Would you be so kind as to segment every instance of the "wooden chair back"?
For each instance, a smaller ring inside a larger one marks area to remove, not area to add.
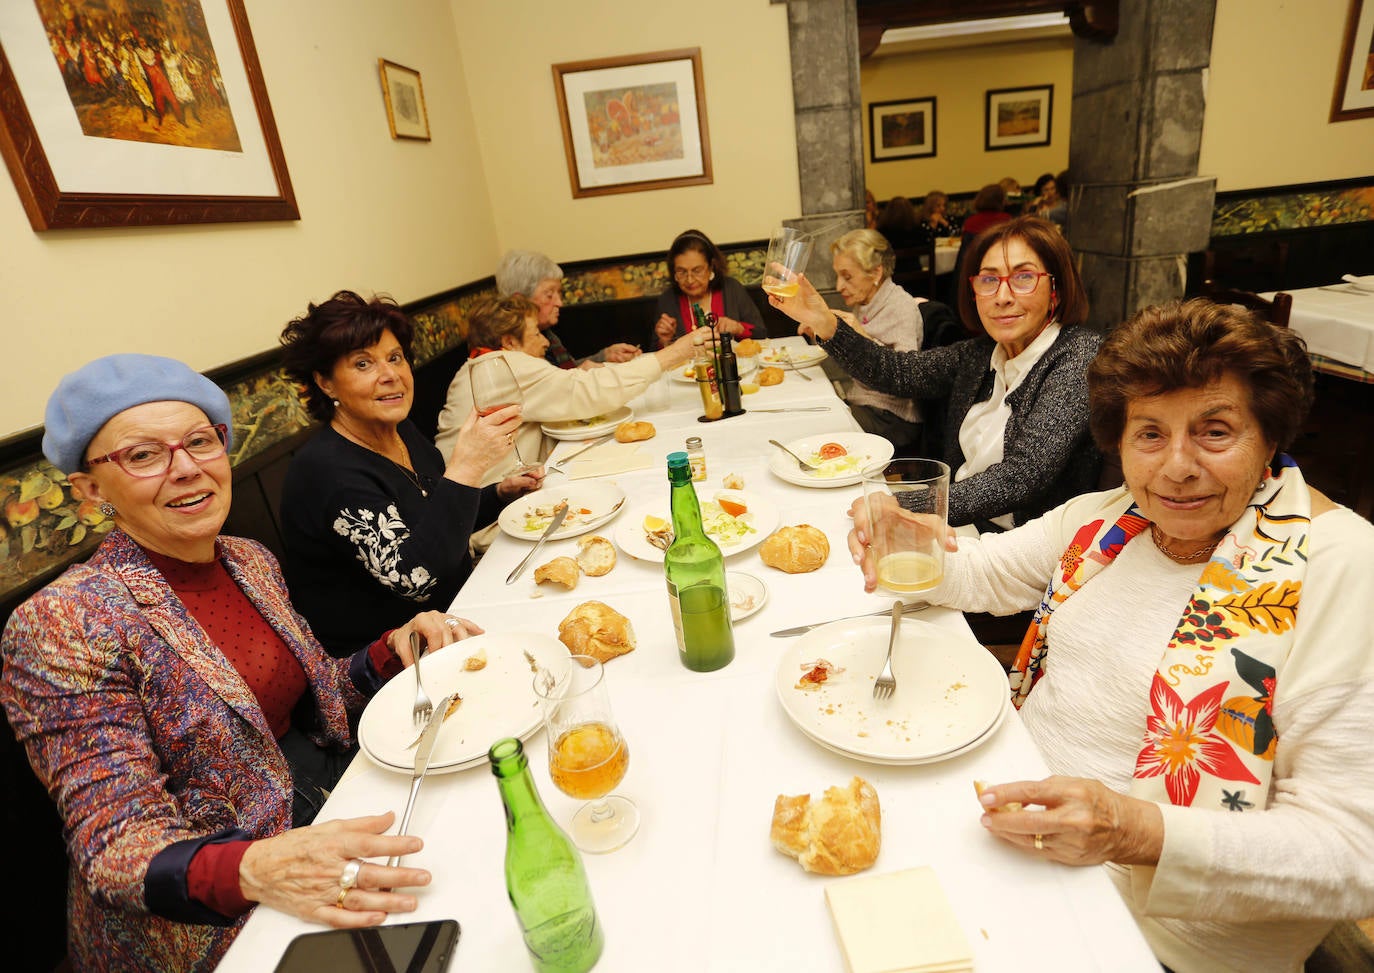
[[[1288,327],[1291,313],[1292,299],[1290,294],[1283,292],[1276,293],[1272,299],[1266,299],[1252,292],[1237,290],[1216,286],[1212,280],[1206,280],[1203,284],[1202,295],[1216,303],[1238,305],[1256,312],[1276,327]]]

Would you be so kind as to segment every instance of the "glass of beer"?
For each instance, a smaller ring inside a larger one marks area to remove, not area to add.
[[[813,240],[809,234],[795,228],[782,226],[775,230],[770,239],[762,283],[762,290],[780,298],[794,297],[798,291],[797,274],[804,272],[812,250]]]
[[[641,816],[634,802],[610,792],[623,780],[628,768],[628,748],[613,717],[601,662],[589,656],[575,655],[535,674],[534,687],[542,702],[548,745],[549,771],[553,784],[570,797],[590,801],[575,813],[569,833],[577,846],[588,853],[605,853],[620,848],[636,834]]]
[[[864,470],[862,481],[866,503],[869,536],[879,586],[896,594],[920,592],[934,587],[942,578],[948,512],[949,468],[942,462],[924,459],[894,459],[885,465]]]

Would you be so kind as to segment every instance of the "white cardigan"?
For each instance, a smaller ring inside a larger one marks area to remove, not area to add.
[[[531,463],[542,462],[553,449],[540,429],[540,424],[587,418],[616,409],[644,391],[663,372],[655,355],[647,354],[623,363],[608,363],[604,367],[587,369],[563,369],[521,351],[498,351],[487,353],[504,357],[511,367],[523,395],[522,422],[513,450],[491,467],[480,485],[499,482],[517,466],[516,449],[522,459]],[[473,408],[470,374],[471,359],[461,367],[450,384],[444,408],[439,417],[436,444],[447,462],[457,440],[459,430]]]
[[[1156,868],[1108,866],[1159,960],[1179,973],[1208,970],[1297,971],[1336,920],[1374,915],[1374,640],[1374,526],[1344,507],[1315,517],[1293,649],[1278,678],[1272,715],[1279,737],[1270,792],[1265,799],[1251,788],[1243,797],[1265,810],[1240,813],[1162,805],[1165,831],[1162,855]],[[1020,714],[1055,774],[1099,779],[1118,792],[1127,791],[1144,728],[1150,682],[1202,566],[1179,566],[1162,555],[1142,532],[1115,560],[1051,615],[1045,671]],[[1004,613],[1034,608],[1077,527],[1097,517],[1121,491],[1084,495],[1011,532],[959,539],[960,552],[947,556],[945,580],[929,599],[968,610]]]

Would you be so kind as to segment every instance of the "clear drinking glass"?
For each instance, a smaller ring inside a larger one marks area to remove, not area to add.
[[[475,409],[482,418],[510,405],[523,405],[523,396],[509,363],[501,355],[487,354],[474,359],[469,363],[470,381]],[[518,466],[513,472],[518,474],[534,469],[537,465],[526,462],[520,453],[518,444],[512,443]]]
[[[804,272],[812,250],[813,237],[799,229],[783,226],[775,230],[770,239],[762,283],[763,291],[781,298],[793,297],[798,291],[797,274]]]
[[[887,591],[904,594],[927,590],[938,584],[942,577],[948,511],[949,467],[942,462],[924,459],[894,459],[886,465],[865,470],[862,479],[868,517],[869,539],[875,560],[878,584]]]
[[[634,802],[610,793],[626,775],[629,760],[628,749],[613,716],[601,663],[590,656],[574,655],[539,673],[534,680],[535,692],[542,700],[548,743],[549,771],[553,784],[570,797],[589,800],[574,816],[570,832],[576,846],[590,853],[606,853],[622,847],[636,834],[641,816]]]

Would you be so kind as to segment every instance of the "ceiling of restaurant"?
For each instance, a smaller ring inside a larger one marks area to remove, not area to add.
[[[856,0],[861,57],[868,57],[878,50],[886,31],[905,28],[1004,18],[1022,18],[1047,14],[1062,14],[1067,16],[1074,35],[1107,41],[1116,35],[1119,0],[976,0]],[[1053,27],[1035,26],[1017,29],[1017,36],[1023,38],[1041,35],[1021,30],[1054,31]],[[989,43],[1004,39],[995,32],[985,32],[980,37],[978,43]],[[915,42],[919,46],[928,46],[932,41],[948,46],[953,41],[925,38]]]

